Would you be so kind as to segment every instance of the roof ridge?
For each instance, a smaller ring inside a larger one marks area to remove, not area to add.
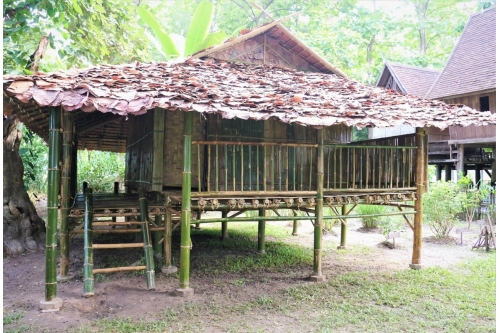
[[[418,66],[405,64],[403,63],[399,63],[390,61],[386,61],[386,63],[391,65],[392,66],[397,66],[409,68],[422,70],[432,72],[440,72],[442,71],[438,69],[434,69]]]

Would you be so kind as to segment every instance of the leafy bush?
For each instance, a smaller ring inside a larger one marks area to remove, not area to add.
[[[48,158],[48,148],[41,137],[32,132],[22,125],[22,135],[23,135],[19,150],[19,153],[23,162],[24,170],[23,180],[26,191],[39,193],[40,192],[46,193]]]
[[[387,212],[388,207],[381,205],[358,205],[356,208],[356,212],[360,215],[381,214]],[[377,228],[381,221],[382,221],[388,217],[383,216],[377,217],[372,217],[368,216],[366,217],[361,217],[363,227],[368,228]]]
[[[423,195],[424,217],[424,223],[426,223],[437,237],[444,237],[449,235],[449,233],[458,220],[457,215],[463,211],[463,203],[465,202],[466,198],[465,192],[461,191],[459,185],[455,183],[442,181],[432,183],[430,182],[429,191]]]
[[[113,192],[115,181],[123,182],[124,173],[125,167],[124,154],[107,152],[82,150],[84,151],[78,151],[78,181],[80,191],[81,189],[81,185],[85,180],[88,184],[88,187],[93,189],[94,192]]]

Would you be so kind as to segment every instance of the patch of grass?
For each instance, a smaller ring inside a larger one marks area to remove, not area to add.
[[[8,333],[18,333],[30,331],[30,330],[33,331],[33,325],[20,325],[18,321],[24,316],[24,313],[18,312],[6,312],[4,309],[3,320],[3,332]]]
[[[149,323],[144,320],[118,319],[102,319],[86,327],[82,332],[141,332],[145,331],[156,332],[166,331],[177,332],[203,331],[203,329],[229,331],[225,324],[229,315],[232,319],[231,330],[237,332],[255,332],[263,329],[264,322],[255,324],[255,314],[260,313],[266,316],[296,318],[284,331],[345,332],[380,332],[390,330],[394,332],[495,332],[495,286],[495,254],[485,254],[484,256],[450,269],[440,268],[431,268],[420,270],[406,270],[392,273],[362,272],[352,272],[332,277],[327,283],[307,284],[282,290],[279,295],[261,295],[250,301],[240,302],[236,301],[222,307],[215,299],[204,305],[188,303],[174,309],[165,310]],[[203,320],[198,316],[203,313]]]
[[[23,313],[17,312],[13,312],[5,313],[4,311],[3,318],[3,323],[4,325],[8,325],[14,322],[23,317]]]

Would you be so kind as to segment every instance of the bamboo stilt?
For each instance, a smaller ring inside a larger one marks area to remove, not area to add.
[[[56,276],[57,254],[57,234],[58,212],[58,195],[60,187],[60,171],[59,167],[60,147],[60,126],[61,112],[60,108],[51,108],[50,113],[49,126],[49,150],[48,173],[47,208],[48,215],[46,229],[46,253],[45,251],[46,263],[45,290],[45,301],[51,301],[55,299],[57,294],[57,280]]]
[[[227,222],[222,222],[221,225],[221,239],[225,240],[228,236],[228,227]],[[222,218],[227,218],[228,212],[227,210],[223,210],[222,213]]]
[[[156,231],[158,232],[154,232],[154,241],[153,245],[154,251],[154,256],[158,258],[162,258],[162,246],[160,242],[160,241],[164,236],[164,232],[160,232]],[[156,226],[161,226],[162,224],[162,216],[160,215],[155,215],[155,222]],[[162,200],[162,196],[158,192],[157,197],[156,196],[157,201],[161,201]]]
[[[180,258],[180,282],[180,288],[176,290],[178,295],[187,295],[192,294],[192,290],[189,286],[190,255],[191,243],[190,233],[191,211],[191,151],[192,143],[193,121],[193,112],[188,112],[184,114],[184,124],[183,133],[184,137],[183,154],[182,194],[181,231]]]
[[[416,128],[417,158],[416,182],[417,190],[417,199],[415,202],[415,209],[416,213],[414,217],[414,227],[413,252],[410,267],[414,269],[420,269],[422,265],[421,264],[422,230],[423,210],[423,195],[425,192],[425,175],[427,172],[427,166],[425,163],[425,157],[426,149],[425,145],[427,133],[425,132],[423,128]]]
[[[95,274],[103,274],[119,272],[130,271],[134,271],[145,270],[146,268],[146,266],[127,266],[125,267],[120,267],[106,268],[94,269],[93,272]]]
[[[342,224],[341,222],[341,237],[339,249],[345,249],[346,247],[347,229],[347,220],[344,220]],[[348,215],[347,206],[348,205],[344,205],[342,206],[341,215]]]
[[[297,236],[298,234],[298,221],[294,220],[296,221],[293,221],[293,227],[292,234],[293,236]]]
[[[165,215],[165,229],[164,233],[165,233],[164,247],[165,257],[165,268],[171,267],[172,265],[172,214],[170,211],[166,210]],[[168,198],[165,195],[165,204],[167,205]]]
[[[93,263],[93,232],[92,228],[93,214],[93,210],[92,189],[86,187],[85,196],[85,206],[84,229],[84,266],[83,270],[84,280],[84,297],[89,297],[94,295],[94,286]]]
[[[149,230],[148,213],[147,204],[147,200],[145,196],[145,191],[143,187],[140,187],[138,191],[139,198],[140,212],[140,216],[142,224],[143,244],[144,251],[145,255],[146,266],[146,270],[147,290],[156,290],[155,274],[153,254],[153,250],[151,242],[151,235]]]
[[[68,278],[69,268],[69,242],[68,225],[69,221],[68,214],[71,203],[70,192],[72,172],[73,169],[71,164],[73,157],[73,147],[72,143],[73,135],[73,114],[65,112],[63,114],[63,127],[62,144],[63,148],[62,155],[63,162],[61,180],[61,213],[60,236],[60,272],[58,278],[60,280],[64,280]]]
[[[266,254],[265,247],[265,225],[267,223],[263,220],[259,220],[258,225],[258,252],[262,254]],[[260,208],[262,209],[259,209],[259,217],[265,217],[266,215],[266,211],[264,208]]]
[[[315,211],[315,215],[316,219],[314,225],[314,254],[313,273],[310,278],[312,280],[317,282],[326,280],[322,273],[322,244],[323,210],[323,191],[324,169],[324,130],[319,128],[318,133],[317,163],[317,191]]]

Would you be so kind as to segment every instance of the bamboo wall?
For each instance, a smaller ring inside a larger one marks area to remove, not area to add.
[[[164,170],[163,185],[169,187],[181,187],[181,179],[183,168],[182,162],[183,160],[183,124],[185,112],[179,111],[165,111],[165,126],[164,149]],[[193,126],[193,140],[205,140],[205,129],[206,121],[203,115],[195,112]],[[193,149],[192,156],[192,183],[194,187],[198,182],[198,162],[195,148]],[[201,161],[204,161],[204,152],[201,152]]]
[[[154,118],[153,109],[141,116],[131,116],[128,121],[129,122],[127,140],[127,145],[125,163],[125,185],[129,190],[136,191],[141,185],[145,187],[145,190],[150,190],[152,181],[153,156]]]
[[[454,126],[450,127],[450,140],[476,139],[479,138],[493,138],[493,142],[496,137],[496,125],[489,125],[487,126],[483,126],[477,127],[473,126],[463,127]],[[477,94],[454,98],[444,99],[444,102],[451,104],[463,104],[480,111],[480,103],[479,101],[480,97],[487,96],[489,97],[490,111],[495,114],[496,110],[496,92],[492,92],[485,94]]]

